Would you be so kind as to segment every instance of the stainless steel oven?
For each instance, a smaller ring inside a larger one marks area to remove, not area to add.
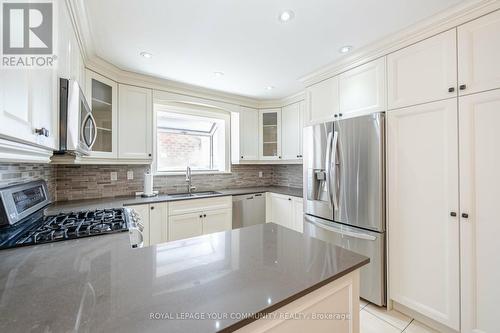
[[[77,81],[60,78],[60,144],[58,153],[69,153],[81,155],[88,155],[97,137],[97,127],[96,122],[85,96]]]
[[[47,186],[45,182],[41,180],[37,181],[9,186],[4,188],[0,189],[0,227],[4,227],[16,224],[51,203]]]

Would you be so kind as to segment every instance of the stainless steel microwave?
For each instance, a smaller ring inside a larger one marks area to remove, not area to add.
[[[77,81],[60,78],[60,112],[59,151],[56,153],[69,153],[77,155],[88,155],[97,137],[97,127],[96,122],[85,96]]]

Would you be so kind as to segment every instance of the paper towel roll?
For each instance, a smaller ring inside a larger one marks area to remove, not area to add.
[[[145,173],[144,182],[144,191],[143,189],[144,195],[149,196],[153,195],[153,176],[149,171]]]

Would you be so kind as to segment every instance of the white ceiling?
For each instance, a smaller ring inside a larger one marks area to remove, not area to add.
[[[357,48],[368,44],[417,22],[462,1],[456,0],[236,0],[85,0],[92,33],[92,38],[97,55],[123,69],[263,100],[286,97],[304,88],[297,79],[343,56],[338,51],[343,45],[351,45]],[[293,10],[296,18],[287,23],[279,22],[278,17],[283,10]],[[150,60],[139,55],[143,50],[154,54]],[[215,76],[214,70],[226,73],[221,77]],[[267,86],[275,86],[271,91]]]

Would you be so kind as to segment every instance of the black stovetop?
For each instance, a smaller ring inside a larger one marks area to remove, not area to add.
[[[79,212],[63,213],[56,215],[42,217],[21,222],[16,226],[5,228],[0,231],[2,241],[0,245],[0,249],[26,245],[32,245],[99,235],[126,231],[128,230],[126,213],[124,209],[108,209],[104,210],[100,210]]]

